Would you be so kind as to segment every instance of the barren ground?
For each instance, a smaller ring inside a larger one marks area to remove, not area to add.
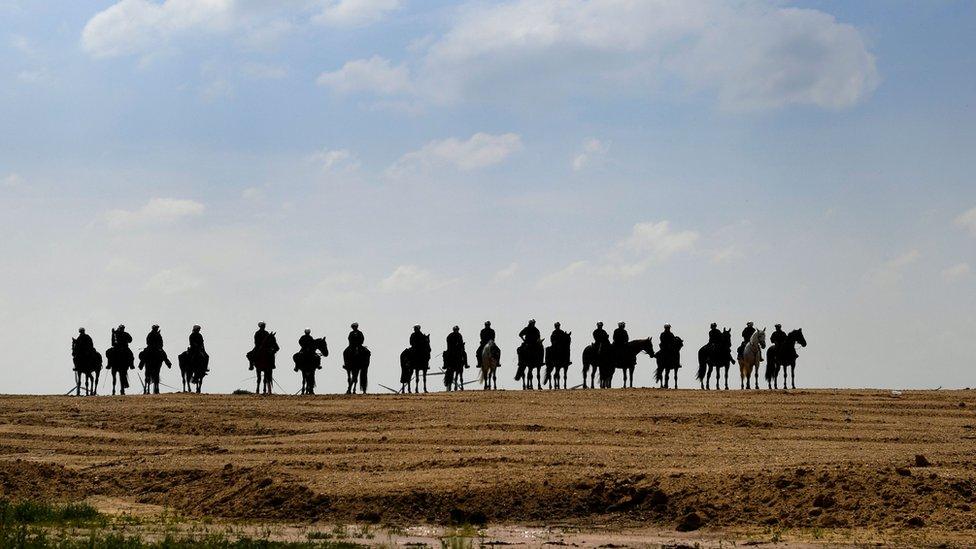
[[[743,392],[638,390],[526,392],[466,392],[453,394],[290,397],[179,395],[80,398],[27,396],[0,396],[0,494],[9,499],[88,500],[112,513],[162,506],[191,521],[254,521],[283,525],[367,523],[390,526],[396,542],[421,525],[488,524],[487,536],[512,542],[520,528],[557,527],[561,541],[585,545],[615,539],[624,544],[674,535],[678,540],[779,539],[817,543],[825,539],[912,544],[945,542],[968,545],[976,535],[976,391],[903,392],[863,390],[818,390]],[[916,455],[922,455],[929,466],[916,466]]]

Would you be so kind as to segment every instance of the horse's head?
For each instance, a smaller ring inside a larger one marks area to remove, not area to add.
[[[765,327],[761,330],[759,330],[754,333],[751,339],[751,342],[758,343],[761,348],[766,348],[766,329]]]
[[[790,332],[788,335],[789,340],[798,343],[803,347],[807,347],[807,343],[805,337],[802,332],[802,328],[799,328]]]
[[[315,340],[315,348],[321,352],[324,356],[328,356],[329,353],[327,344],[324,337]]]
[[[722,333],[722,339],[724,344],[731,347],[732,341],[732,336],[731,329],[725,328]]]

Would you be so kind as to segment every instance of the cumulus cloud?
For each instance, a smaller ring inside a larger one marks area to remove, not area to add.
[[[388,175],[396,177],[417,171],[421,172],[434,168],[451,167],[464,171],[482,169],[502,162],[523,148],[521,137],[517,134],[511,133],[497,135],[478,133],[464,141],[454,138],[429,142],[419,150],[405,154],[387,170]]]
[[[359,160],[347,149],[331,149],[325,148],[314,153],[308,157],[308,161],[317,166],[323,171],[327,172],[342,171],[350,171],[359,168]]]
[[[580,171],[586,168],[603,162],[607,153],[609,152],[609,144],[600,141],[600,140],[591,137],[584,142],[580,152],[574,157],[571,164],[574,171]]]
[[[393,95],[409,93],[412,89],[409,71],[404,65],[393,66],[389,60],[378,56],[374,56],[368,59],[349,61],[336,71],[322,73],[317,80],[318,85],[330,88],[335,92],[345,94],[357,92],[366,92],[378,95]]]
[[[111,229],[121,230],[143,226],[172,223],[188,217],[199,216],[204,212],[205,207],[202,203],[187,199],[153,198],[140,208],[136,210],[115,209],[105,213],[105,221]]]
[[[967,230],[972,236],[976,237],[976,206],[958,216],[956,220],[957,226]]]
[[[699,238],[699,234],[694,231],[673,231],[668,220],[656,222],[643,222],[635,224],[629,237],[619,245],[623,248],[641,254],[650,253],[657,257],[665,258],[674,254],[692,249]]]
[[[396,268],[392,274],[380,282],[380,289],[385,292],[411,292],[431,289],[434,285],[433,280],[433,276],[430,271],[421,268],[415,265],[401,265]]]
[[[145,284],[145,289],[167,295],[173,295],[185,293],[200,288],[204,283],[203,279],[194,275],[187,270],[182,268],[168,269],[159,272],[152,276]]]
[[[320,24],[335,26],[358,26],[375,22],[402,7],[402,0],[327,0],[319,13],[313,17],[313,21]]]
[[[959,280],[968,276],[971,272],[971,266],[967,263],[959,263],[943,270],[941,274],[944,280],[951,282]]]
[[[500,270],[495,274],[494,279],[495,282],[503,282],[512,279],[516,274],[519,268],[519,264],[517,262],[513,262],[505,268]]]
[[[579,260],[571,263],[562,269],[546,275],[538,280],[537,287],[541,289],[547,289],[560,286],[572,280],[579,275],[589,269],[590,265],[588,261],[583,260]]]
[[[921,257],[921,253],[916,249],[912,249],[883,262],[880,266],[867,275],[867,281],[874,286],[881,287],[891,286],[901,281],[904,276],[904,270],[908,267],[916,263]]]
[[[600,0],[512,0],[498,3],[474,3],[465,7],[445,33],[429,41],[411,70],[398,65],[396,93],[411,94],[425,101],[449,103],[487,95],[509,101],[516,96],[532,95],[550,100],[568,92],[651,95],[655,82],[676,77],[687,89],[712,93],[727,110],[775,109],[791,105],[810,105],[830,109],[848,108],[868,96],[879,82],[875,61],[860,30],[818,10],[786,7],[779,1],[751,0],[735,3],[689,0],[680,2]],[[371,63],[389,73],[390,61]]]

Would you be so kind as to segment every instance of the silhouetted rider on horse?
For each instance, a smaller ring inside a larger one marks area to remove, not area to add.
[[[75,352],[78,357],[90,357],[96,352],[92,338],[86,332],[85,327],[80,327],[78,330],[79,334],[77,338],[75,338]],[[73,370],[78,371],[77,363],[75,363]]]
[[[255,357],[257,353],[262,352],[267,353],[270,369],[275,369],[275,355],[279,349],[275,338],[267,331],[265,322],[259,322],[258,329],[254,335],[254,348],[247,355],[250,364],[248,370],[254,370],[255,366]]]
[[[717,327],[717,323],[712,322],[710,326],[710,329],[708,333],[708,344],[715,346],[721,345],[722,341],[722,333]]]
[[[356,348],[364,346],[364,335],[359,329],[359,324],[355,322],[351,324],[351,330],[348,336],[348,344],[350,348]]]
[[[188,339],[189,343],[188,350],[191,356],[192,356],[202,359],[203,371],[205,372],[209,372],[209,356],[205,349],[204,339],[201,332],[201,326],[197,325],[194,325]]]
[[[618,327],[614,330],[612,338],[612,347],[614,350],[614,354],[619,364],[626,364],[629,358],[627,355],[629,354],[628,347],[629,339],[629,335],[625,328],[625,322],[618,322]]]
[[[415,325],[412,332],[409,337],[409,347],[417,352],[430,354],[429,337],[422,333],[420,325]]]
[[[594,342],[598,348],[602,348],[610,344],[610,336],[603,327],[604,323],[602,321],[597,323],[597,327],[592,333]]]
[[[300,350],[298,354],[303,357],[311,357],[316,356],[317,344],[315,338],[311,336],[311,329],[305,328],[303,335],[299,338],[298,342]],[[299,371],[300,367],[300,363],[297,359],[294,371]],[[321,364],[319,360],[316,364],[316,369],[321,369]]]
[[[787,335],[782,329],[782,324],[775,324],[774,328],[775,328],[774,332],[770,335],[769,340],[772,345],[778,345],[785,344],[787,339]]]
[[[558,356],[563,359],[568,359],[570,344],[570,335],[561,329],[561,322],[554,322],[554,329],[551,333],[550,338],[551,347],[556,350],[559,354]]]
[[[484,326],[481,330],[479,336],[479,345],[476,352],[476,358],[480,368],[482,364],[482,352],[484,348],[490,341],[494,341],[496,337],[495,329],[491,328],[491,321],[485,321]]]
[[[753,335],[757,330],[754,326],[754,323],[750,321],[751,322],[747,322],[747,326],[743,330],[741,335],[743,340],[740,344],[737,350],[737,357],[740,361],[742,359],[743,353],[745,346],[751,339]],[[761,354],[758,358],[761,362]]]
[[[459,330],[459,326],[454,326],[451,333],[446,337],[447,353],[450,356],[460,356],[465,368],[471,367],[467,363],[463,337]]]
[[[676,349],[676,336],[671,331],[671,324],[664,324],[664,330],[660,335],[659,339],[660,343],[660,353],[670,353]]]
[[[154,352],[161,353],[163,362],[169,367],[173,366],[163,348],[163,339],[158,325],[153,325],[150,332],[146,335],[146,348],[144,352],[140,354],[140,360],[142,361],[145,355],[144,353]]]
[[[127,332],[125,330],[125,326],[120,324],[118,328],[112,330],[111,344],[112,348],[117,350],[116,352],[120,353],[123,358],[130,362],[134,360],[134,356],[129,346],[133,340],[132,336]]]

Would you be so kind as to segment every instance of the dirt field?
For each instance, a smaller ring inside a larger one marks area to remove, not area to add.
[[[293,397],[179,395],[82,398],[23,396],[0,396],[0,493],[9,498],[109,501],[116,507],[163,506],[190,518],[251,519],[284,523],[368,523],[403,526],[488,523],[503,532],[517,525],[562,528],[581,533],[610,530],[632,533],[690,531],[705,540],[759,536],[816,542],[823,539],[969,543],[976,534],[976,391],[905,392],[867,391],[716,392],[643,390],[464,393],[456,394]]]

